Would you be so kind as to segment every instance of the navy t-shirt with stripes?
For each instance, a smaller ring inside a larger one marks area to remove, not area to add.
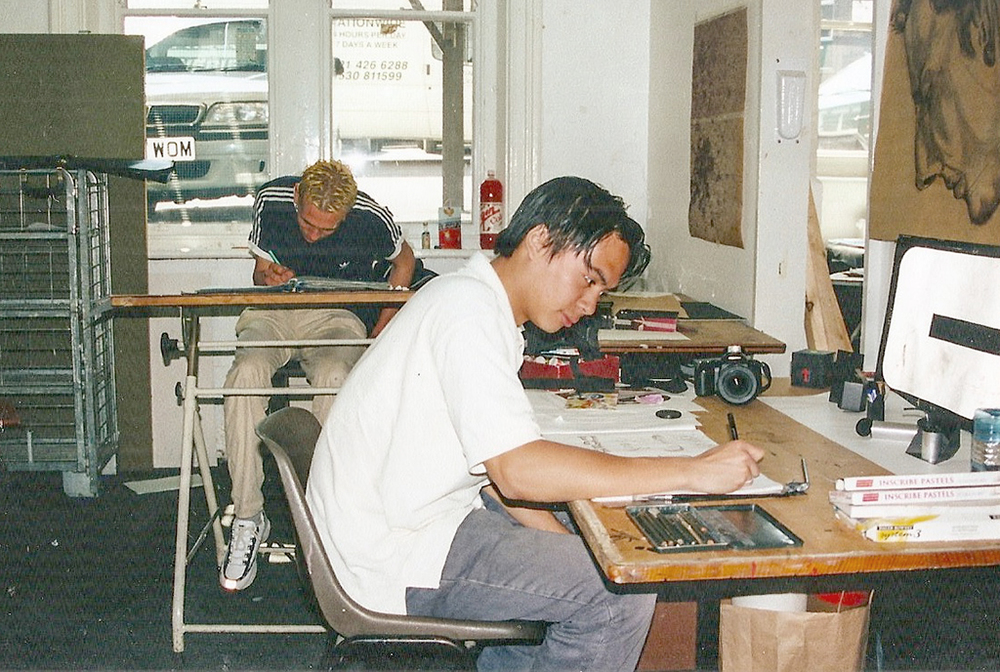
[[[386,281],[391,270],[391,261],[400,251],[404,238],[390,211],[363,192],[359,192],[354,206],[343,221],[332,234],[310,244],[302,236],[298,225],[294,199],[294,187],[301,178],[289,175],[266,183],[257,191],[253,211],[253,222],[249,238],[250,251],[256,256],[272,259],[294,271],[297,276],[313,276],[351,280]],[[371,328],[377,315],[375,309],[358,309],[353,311]]]

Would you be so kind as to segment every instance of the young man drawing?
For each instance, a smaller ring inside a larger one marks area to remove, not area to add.
[[[520,328],[527,320],[552,333],[594,312],[601,294],[643,271],[650,257],[640,226],[627,216],[622,200],[584,178],[566,177],[552,180],[531,191],[497,240],[495,260],[476,255],[462,271],[433,280],[404,306],[351,372],[320,438],[309,478],[308,499],[335,571],[349,593],[364,606],[380,611],[487,620],[525,619],[551,622],[542,645],[490,647],[479,658],[480,669],[633,670],[651,620],[655,595],[609,593],[582,542],[546,510],[529,504],[676,489],[723,493],[740,487],[757,475],[761,449],[736,440],[695,458],[623,458],[543,440],[518,376],[524,344]]]
[[[390,211],[359,189],[349,167],[337,161],[319,161],[306,168],[300,176],[284,176],[268,182],[256,193],[249,246],[254,262],[252,284],[266,286],[282,285],[298,275],[350,280],[386,281],[395,286],[409,286],[417,263]],[[266,396],[233,394],[225,397],[224,412],[227,463],[232,482],[231,492],[235,513],[229,545],[220,570],[220,583],[225,590],[244,590],[256,579],[258,550],[269,534],[270,523],[264,510],[262,457],[254,427],[265,416]],[[235,326],[240,341],[287,341],[325,339],[360,339],[380,333],[396,309],[358,306],[353,308],[246,309]],[[363,346],[238,348],[224,386],[228,388],[261,388],[270,386],[274,372],[290,360],[299,361],[311,384],[318,387],[338,387],[363,351]],[[313,398],[313,412],[320,421],[325,419],[334,398],[329,395],[319,395]]]

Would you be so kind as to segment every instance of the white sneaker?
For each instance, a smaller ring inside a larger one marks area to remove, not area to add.
[[[245,589],[254,581],[257,571],[257,557],[260,546],[268,537],[270,530],[270,523],[263,511],[254,519],[234,519],[231,534],[231,539],[220,572],[220,584],[224,589],[233,591]]]

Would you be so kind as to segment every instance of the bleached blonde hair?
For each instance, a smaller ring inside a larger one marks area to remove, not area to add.
[[[340,212],[350,210],[355,204],[358,191],[356,182],[349,167],[338,161],[326,161],[320,160],[304,170],[298,186],[298,197],[300,202],[309,202],[320,210],[328,212]]]

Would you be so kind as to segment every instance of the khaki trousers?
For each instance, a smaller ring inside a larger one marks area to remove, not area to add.
[[[365,346],[324,346],[320,347],[239,347],[225,381],[226,388],[270,388],[273,374],[282,366],[294,358],[299,361],[311,385],[318,387],[339,387],[364,350]],[[259,395],[226,395],[224,401],[224,415],[226,454],[232,485],[232,498],[237,518],[251,518],[263,509],[263,466],[259,440],[254,429],[264,416],[269,398]],[[269,310],[249,309],[241,314],[236,326],[237,339],[241,341],[266,341],[347,338],[352,339],[365,338],[368,332],[362,321],[347,309],[310,309]],[[319,395],[313,398],[312,412],[321,423],[325,421],[335,398],[331,395]]]

